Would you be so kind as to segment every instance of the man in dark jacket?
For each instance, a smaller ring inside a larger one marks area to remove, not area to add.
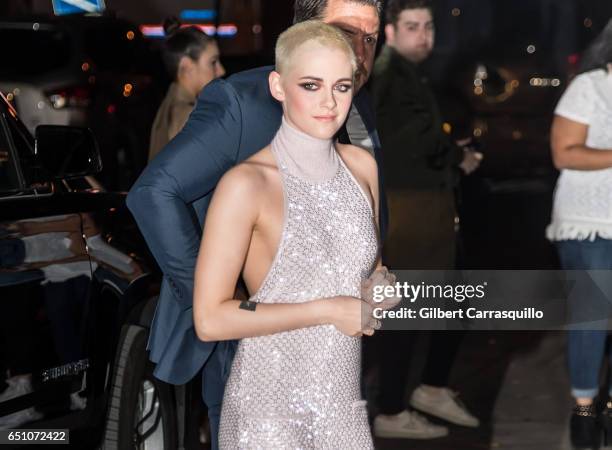
[[[438,105],[432,91],[419,66],[431,53],[434,43],[434,29],[432,7],[428,0],[393,0],[387,5],[386,44],[376,62],[373,74],[373,90],[378,128],[384,152],[384,173],[389,204],[390,225],[384,250],[386,264],[393,269],[453,269],[455,261],[456,212],[454,194],[462,170],[467,175],[477,168],[482,156],[452,141],[444,125]],[[383,332],[380,336],[382,357],[379,407],[381,412],[375,421],[375,434],[382,437],[433,438],[447,435],[447,428],[430,424],[416,413],[404,410],[403,396],[415,334],[408,332]],[[451,333],[441,332],[433,335],[422,384],[412,393],[411,404],[419,409],[454,423],[466,426],[478,426],[478,420],[456,401],[454,395],[447,387],[447,379],[460,339]],[[405,359],[391,353],[401,344],[406,351]]]

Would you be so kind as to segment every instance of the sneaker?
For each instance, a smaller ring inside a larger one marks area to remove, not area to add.
[[[425,439],[431,439],[443,437],[448,435],[448,428],[443,426],[435,425],[419,414],[415,411],[404,411],[395,415],[377,415],[374,421],[374,433],[376,437],[388,438]]]
[[[413,391],[410,401],[411,406],[423,412],[442,419],[454,424],[469,427],[478,427],[480,423],[478,419],[471,414],[463,403],[459,399],[457,393],[447,388],[440,388],[428,389],[421,385]]]

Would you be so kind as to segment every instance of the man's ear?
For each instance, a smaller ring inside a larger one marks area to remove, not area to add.
[[[272,71],[269,75],[269,86],[271,94],[275,99],[281,102],[285,100],[285,94],[281,84],[281,78],[280,74],[276,71]]]
[[[393,24],[386,24],[384,29],[385,33],[386,41],[388,44],[393,45],[395,40],[395,28]]]

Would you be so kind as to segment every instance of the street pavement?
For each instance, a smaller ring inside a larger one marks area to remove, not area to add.
[[[572,404],[569,389],[565,352],[565,335],[561,332],[473,332],[467,335],[451,378],[451,387],[461,392],[461,398],[471,411],[481,419],[482,425],[476,430],[452,425],[448,437],[426,441],[391,439],[376,439],[376,448],[382,450],[412,449],[417,450],[468,450],[491,449],[516,450],[571,450],[567,425]]]

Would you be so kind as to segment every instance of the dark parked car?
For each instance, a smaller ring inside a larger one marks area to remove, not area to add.
[[[17,428],[69,429],[71,446],[75,448],[146,448],[177,449],[179,423],[176,405],[185,405],[184,398],[170,386],[154,379],[145,349],[149,326],[155,306],[158,279],[144,243],[124,205],[125,195],[106,192],[87,184],[88,176],[100,170],[100,158],[95,140],[89,129],[63,126],[38,126],[35,140],[5,98],[0,95],[0,429]]]
[[[113,16],[90,16],[72,15],[60,17],[49,16],[0,19],[0,50],[6,63],[0,65],[0,88],[14,105],[31,134],[38,124],[86,126],[92,129],[100,145],[105,170],[99,177],[105,186],[114,190],[127,190],[147,162],[150,129],[158,106],[164,93],[166,81],[160,58],[151,41],[144,39],[136,25]]]

